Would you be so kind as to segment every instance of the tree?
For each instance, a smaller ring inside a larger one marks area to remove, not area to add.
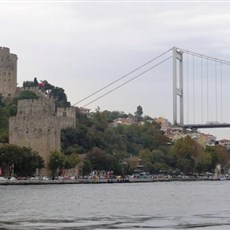
[[[65,158],[64,154],[58,151],[52,151],[50,152],[49,161],[49,167],[51,171],[53,176],[54,176],[60,172],[60,169],[63,168],[65,160]],[[58,171],[59,169],[59,172]]]
[[[14,145],[10,144],[8,145],[3,145],[0,149],[0,161],[4,167],[5,171],[6,171],[5,176],[7,173],[10,177],[11,176],[14,169],[14,171],[15,175],[20,176],[32,176],[36,171],[36,169],[40,169],[44,167],[44,161],[41,156],[38,155],[38,153],[27,147],[21,147]]]
[[[19,99],[38,99],[39,97],[33,92],[29,90],[25,90],[21,92],[18,98]]]
[[[89,160],[85,160],[81,163],[83,163],[83,175],[87,175],[88,174],[92,171],[92,164]]]
[[[17,161],[14,166],[14,171],[16,175],[20,176],[24,176],[26,177],[34,175],[36,171],[36,169],[40,170],[40,169],[44,168],[44,161],[42,157],[36,152],[34,151],[30,148],[26,147],[22,147],[20,150],[20,154],[18,154],[17,159]]]
[[[12,116],[16,116],[17,112],[17,105],[16,104],[12,104],[10,105],[8,111],[9,109],[9,115]]]
[[[92,152],[88,154],[88,159],[92,164],[93,169],[98,170],[113,170],[114,166],[115,168],[115,164],[116,160],[115,157],[110,154],[106,153],[106,152],[99,148],[95,147],[96,148],[93,148]]]
[[[37,87],[39,84],[37,78],[35,77],[33,82],[35,87]]]
[[[137,106],[137,111],[135,112],[135,116],[138,122],[139,121],[142,119],[143,110],[141,106],[139,106],[141,105]]]
[[[185,174],[190,174],[198,171],[202,168],[199,166],[203,163],[205,155],[204,150],[201,145],[192,139],[191,137],[187,136],[176,141],[171,150],[174,155],[177,159],[177,161],[176,166]]]
[[[9,114],[8,109],[3,101],[1,101],[0,108],[0,143],[8,143],[8,138],[9,140],[8,136],[9,136],[8,130],[9,126]],[[0,100],[2,99],[0,94]]]
[[[227,164],[230,160],[230,157],[228,152],[226,148],[226,147],[219,145],[216,146],[216,152],[219,165],[220,163],[223,166]]]
[[[67,100],[67,95],[66,97],[65,90],[63,88],[57,87],[51,87],[51,89],[49,95],[53,97],[54,98],[56,102],[56,106],[59,107],[69,107],[70,105],[70,104]]]
[[[154,172],[159,173],[166,173],[167,172],[169,167],[166,163],[161,162],[157,162],[153,164],[153,166]]]
[[[20,153],[20,148],[18,146],[14,145],[3,145],[0,149],[0,157],[1,157],[0,161],[3,166],[5,173],[3,174],[7,175],[7,173],[10,177],[12,174],[13,170],[12,166],[16,163],[18,159],[17,158],[18,153]]]
[[[79,157],[75,154],[72,153],[72,154],[65,156],[65,160],[64,165],[66,169],[74,168],[80,161]]]
[[[149,149],[145,149],[140,151],[140,157],[142,160],[144,167],[145,170],[151,173],[158,173],[161,171],[167,171],[170,167],[170,162],[166,161],[168,160],[167,154],[166,154],[160,150],[155,149],[155,150],[150,151]]]
[[[0,93],[0,108],[4,105],[3,101],[3,97]]]
[[[230,155],[226,148],[222,146],[218,145],[214,146],[207,146],[205,152],[208,157],[209,155],[209,163],[208,167],[209,171],[214,172],[215,169],[218,164],[220,164],[222,168],[228,169],[230,161]]]
[[[33,81],[24,81],[23,84],[23,88],[27,88],[34,87],[35,86]]]

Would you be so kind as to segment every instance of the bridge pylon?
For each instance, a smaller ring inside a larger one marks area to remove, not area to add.
[[[184,121],[183,94],[183,52],[177,48],[175,47],[173,47],[173,125],[178,125],[182,126],[184,125]],[[178,106],[177,108],[178,100],[178,96],[179,98],[179,122],[178,121]]]

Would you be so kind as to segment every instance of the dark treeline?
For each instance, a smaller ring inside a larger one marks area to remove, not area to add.
[[[44,161],[41,156],[30,148],[26,147],[21,147],[14,145],[5,144],[1,146],[0,151],[0,158],[1,168],[4,169],[4,175],[8,175],[9,176],[14,175],[20,177],[26,177],[34,175],[36,172],[36,170],[41,170],[44,166]]]

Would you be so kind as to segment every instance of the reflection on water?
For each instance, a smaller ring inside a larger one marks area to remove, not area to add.
[[[26,229],[49,229],[53,230],[76,229],[163,229],[224,229],[229,229],[230,221],[229,198],[228,193],[230,186],[230,181],[222,182],[168,182],[154,183],[132,184],[112,184],[90,185],[51,185],[19,186],[0,186],[0,201],[1,206],[0,225],[0,230],[7,229],[13,229],[17,230]]]

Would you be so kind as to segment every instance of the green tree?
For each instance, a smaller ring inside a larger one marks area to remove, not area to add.
[[[200,144],[191,138],[192,137],[187,136],[187,137],[179,139],[175,143],[172,147],[172,153],[176,156],[177,160],[177,167],[185,174],[191,174],[191,173],[200,171],[203,167],[199,167],[204,163],[205,154],[204,150]]]
[[[72,153],[75,153],[82,154],[87,152],[92,148],[93,144],[93,140],[94,138],[90,131],[86,126],[82,125],[81,125],[77,128],[71,128],[63,129],[61,132],[61,137],[62,149],[64,153],[68,155]]]
[[[37,78],[35,77],[33,82],[35,87],[37,87],[39,84]]]
[[[14,167],[14,171],[16,175],[21,176],[26,176],[26,177],[34,175],[36,171],[36,169],[40,170],[40,169],[44,168],[44,161],[42,157],[36,152],[34,151],[30,148],[26,147],[22,147],[20,150],[20,154],[18,154],[16,163],[15,163]]]
[[[70,105],[71,104],[67,101],[67,97],[63,88],[57,87],[52,87],[49,94],[54,98],[56,102],[56,106],[59,107],[69,107]]]
[[[72,153],[72,154],[65,156],[65,160],[64,165],[66,169],[74,168],[80,161],[79,157],[75,154]]]
[[[93,167],[91,162],[90,161],[86,159],[87,160],[85,160],[81,163],[83,163],[83,175],[87,175],[88,174],[92,171]]]
[[[228,168],[228,167],[230,163],[230,155],[226,148],[222,146],[218,145],[214,146],[207,146],[205,152],[208,157],[209,155],[209,163],[208,168],[210,172],[214,172],[215,169],[218,164],[219,164],[224,168],[225,168],[227,172]]]
[[[6,172],[5,175],[7,174],[11,177],[13,170],[16,176],[31,176],[35,173],[36,169],[40,169],[44,167],[44,161],[41,156],[38,155],[38,153],[27,147],[21,147],[14,145],[11,144],[7,145],[3,145],[0,149],[0,161],[2,165],[3,165]]]
[[[143,111],[142,107],[140,105],[138,106],[137,107],[137,111],[135,112],[135,116],[138,122],[139,121],[142,119]]]
[[[0,157],[1,157],[0,161],[3,166],[5,172],[3,173],[6,175],[7,175],[11,176],[13,171],[13,167],[18,160],[17,156],[20,156],[17,154],[20,154],[20,147],[19,147],[15,145],[3,145],[0,149]]]
[[[195,160],[197,161],[194,161],[196,169],[196,172],[200,173],[209,172],[214,172],[214,171],[216,164],[216,159],[215,161],[216,156],[212,155],[212,153],[208,151],[207,152],[208,146],[206,146],[206,148],[204,152],[200,155],[198,159]]]
[[[166,173],[168,171],[169,167],[166,163],[160,162],[155,162],[153,165],[154,172],[157,173]]]
[[[0,143],[8,143],[8,137],[9,133],[8,135],[9,119],[9,113],[7,107],[3,101],[2,97],[1,96],[0,94]]]
[[[12,104],[10,105],[8,111],[9,109],[9,115],[12,116],[16,116],[17,112],[17,105],[16,104]]]
[[[219,165],[220,163],[223,167],[224,166],[230,161],[230,156],[226,148],[226,147],[219,145],[218,145],[214,148],[216,148],[216,152]]]
[[[99,148],[95,147],[96,148],[93,148],[92,152],[88,154],[88,159],[92,164],[92,168],[96,170],[113,170],[115,166],[116,161],[115,157],[110,154],[106,153],[106,152]]]
[[[65,159],[65,155],[62,153],[58,151],[52,151],[50,152],[49,161],[49,167],[51,171],[53,176],[57,175],[64,166]]]
[[[141,150],[139,155],[142,160],[144,167],[145,170],[148,171],[152,173],[158,173],[162,171],[167,171],[170,167],[170,162],[166,161],[168,160],[167,154],[166,154],[160,150],[155,149],[155,150],[150,151],[149,149],[144,149],[146,150]]]
[[[34,82],[32,81],[24,81],[23,84],[23,88],[26,88],[35,87]]]
[[[38,99],[39,97],[33,92],[29,90],[25,90],[21,92],[18,98],[19,99]]]

